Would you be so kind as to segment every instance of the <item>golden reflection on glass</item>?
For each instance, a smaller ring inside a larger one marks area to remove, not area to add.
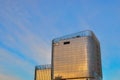
[[[53,65],[52,74],[53,75],[52,78],[53,80],[56,78],[54,77],[62,76],[63,79],[72,80],[85,80],[89,78],[91,79],[88,80],[93,80],[91,78],[95,78],[95,80],[102,80],[102,74],[101,59],[100,44],[96,37],[95,36],[93,32],[90,32],[90,35],[86,35],[83,33],[79,36],[80,35],[70,37],[69,34],[67,38],[63,37],[53,40],[52,61],[52,67]]]
[[[42,69],[44,70],[40,69],[42,70],[38,69],[40,70],[36,70],[36,77],[35,75],[36,79],[37,80],[51,80],[51,69]]]
[[[62,76],[62,78],[71,78],[84,77],[88,76],[89,73],[88,68],[87,53],[87,38],[86,37],[82,38],[70,39],[69,38],[70,44],[62,44],[66,41],[68,40],[62,40],[56,45],[54,45],[54,52],[53,56],[54,60],[53,64],[54,68],[54,78],[58,76]]]

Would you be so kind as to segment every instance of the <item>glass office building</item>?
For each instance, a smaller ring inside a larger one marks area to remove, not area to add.
[[[52,42],[52,60],[51,75],[51,79],[54,80],[58,80],[56,79],[61,78],[61,80],[102,80],[102,72],[101,61],[100,44],[98,40],[93,32],[89,30],[85,31],[80,31],[82,32],[72,34],[58,38],[54,39]]]
[[[35,67],[35,80],[51,80],[51,65],[49,64],[45,65],[40,65]]]

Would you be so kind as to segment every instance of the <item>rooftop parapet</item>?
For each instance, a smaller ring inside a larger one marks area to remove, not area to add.
[[[44,65],[39,65],[35,67],[35,69],[40,70],[47,69],[51,69],[51,64],[48,64]]]
[[[96,38],[94,34],[91,30],[87,30],[83,31],[75,33],[68,35],[63,36],[58,38],[53,39],[53,43],[56,43],[62,40],[70,39],[74,38],[83,37],[90,36],[94,36]]]

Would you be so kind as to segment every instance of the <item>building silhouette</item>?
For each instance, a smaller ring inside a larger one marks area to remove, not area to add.
[[[102,80],[102,74],[101,59],[100,44],[98,40],[93,32],[89,30],[85,30],[87,31],[83,31],[76,33],[64,36],[59,38],[53,39],[52,44],[52,57],[51,66],[52,64],[51,71],[51,80]]]

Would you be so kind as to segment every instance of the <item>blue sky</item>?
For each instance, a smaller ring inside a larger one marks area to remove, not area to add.
[[[77,32],[82,31],[88,29],[93,30],[96,35],[98,38],[101,44],[102,61],[103,73],[103,79],[106,80],[119,80],[120,76],[120,41],[120,36],[119,38],[120,32],[120,4],[119,6],[120,1],[118,0],[0,0],[0,79],[3,80],[33,80],[34,78],[34,69],[35,65],[43,64],[47,64],[50,63],[51,57],[51,40],[54,38],[68,34]]]

